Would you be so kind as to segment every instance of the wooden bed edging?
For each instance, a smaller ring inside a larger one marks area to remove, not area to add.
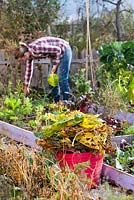
[[[13,140],[18,141],[16,142],[21,142],[23,144],[31,147],[35,147],[36,149],[40,149],[40,148],[38,145],[37,147],[36,140],[37,139],[36,136],[33,134],[34,133],[29,131],[18,127],[2,121],[0,121],[0,134],[5,135],[3,136],[7,136]]]
[[[123,139],[127,141],[125,142],[131,143],[132,140],[134,140],[134,135],[122,135],[118,136],[112,137],[112,141],[113,145],[117,145],[115,144],[119,145],[120,145],[120,144],[122,140]]]
[[[106,164],[103,164],[102,172],[102,176],[106,177],[108,180],[113,181],[116,183],[114,184],[120,185],[122,188],[134,191],[134,176],[132,175],[117,169],[113,167]]]

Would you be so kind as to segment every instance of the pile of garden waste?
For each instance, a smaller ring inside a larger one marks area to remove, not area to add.
[[[47,125],[43,127],[42,131],[44,135],[37,133],[36,134],[37,137],[41,136],[42,137],[37,140],[38,145],[42,146],[44,148],[42,149],[56,150],[67,149],[71,149],[83,152],[88,151],[96,151],[102,153],[100,154],[104,154],[105,151],[109,151],[113,150],[112,144],[110,139],[112,135],[112,129],[99,118],[99,115],[89,114],[85,114],[79,111],[71,111],[66,112],[62,112],[53,114],[51,113],[47,113]]]

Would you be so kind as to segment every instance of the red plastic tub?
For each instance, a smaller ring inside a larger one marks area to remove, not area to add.
[[[60,152],[56,154],[56,158],[58,161],[60,168],[63,169],[67,166],[72,170],[75,171],[75,170],[78,165],[78,164],[82,163],[82,166],[79,171],[79,173],[83,178],[83,174],[88,180],[89,178],[89,182],[88,186],[89,188],[93,188],[97,186],[99,186],[98,185],[100,181],[100,177],[102,169],[103,163],[103,156],[98,153],[95,154],[91,152],[79,153],[77,153],[68,151],[66,152]]]

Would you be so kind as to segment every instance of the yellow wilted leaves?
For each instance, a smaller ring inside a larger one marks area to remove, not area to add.
[[[100,128],[96,129],[98,128],[92,129],[89,131],[89,128],[88,131],[81,134],[77,134],[79,135],[76,137],[76,140],[83,144],[84,145],[92,149],[95,149],[101,151],[105,149],[107,137],[109,133],[109,127],[108,129],[107,125],[103,124]]]
[[[56,115],[49,113],[47,114],[48,116],[47,120],[51,122],[51,125],[48,125],[46,126],[42,129],[44,133],[44,136],[49,137],[53,136],[53,135],[58,133],[58,131],[60,131],[63,127],[72,126],[73,126],[80,123],[83,119],[84,115],[85,114],[80,112],[80,111],[72,111],[74,112],[64,113],[56,114]]]
[[[87,114],[85,114],[79,111],[72,111],[74,112],[65,113],[61,113],[57,115],[54,117],[54,115],[48,115],[50,120],[51,117],[52,124],[44,127],[43,132],[44,130],[44,137],[49,137],[49,141],[52,137],[53,142],[55,138],[59,139],[58,141],[61,145],[62,148],[63,144],[67,146],[72,143],[72,147],[75,148],[75,144],[79,142],[87,148],[99,151],[99,152],[104,153],[105,149],[107,149],[107,139],[111,137],[110,136],[112,131],[110,127],[103,123],[102,119],[99,118],[99,115]]]
[[[102,121],[99,117],[98,119],[98,115],[89,114],[85,114],[85,115],[82,122],[78,125],[82,126],[84,128],[95,128],[100,126],[101,124],[102,126]]]

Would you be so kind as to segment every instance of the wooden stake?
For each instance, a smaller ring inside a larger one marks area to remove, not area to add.
[[[91,79],[93,90],[95,86],[94,82],[93,67],[93,60],[92,51],[91,44],[90,33],[89,18],[89,0],[86,0],[86,8],[87,24],[87,35],[86,50],[86,80],[88,80],[89,69],[88,66],[88,60],[90,63],[90,65]]]

